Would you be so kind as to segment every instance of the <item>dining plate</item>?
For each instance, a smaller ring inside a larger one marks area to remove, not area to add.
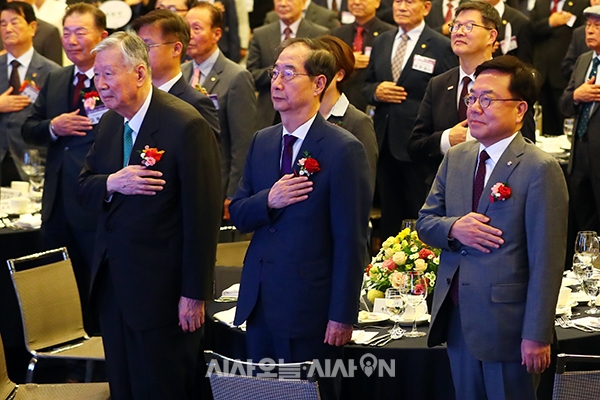
[[[361,324],[371,324],[381,322],[388,320],[389,320],[389,315],[384,313],[370,312],[364,311],[360,311],[359,314],[358,319],[358,323]]]

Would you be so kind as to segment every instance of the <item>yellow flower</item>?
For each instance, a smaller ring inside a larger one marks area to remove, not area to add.
[[[382,248],[386,249],[389,248],[393,245],[395,241],[393,237],[389,237],[389,238],[385,240],[382,244]]]
[[[421,259],[417,259],[416,261],[415,259],[415,270],[420,272],[424,272],[427,268],[427,264],[425,260]]]
[[[405,229],[401,231],[398,235],[398,237],[400,240],[404,240],[406,236],[410,234],[410,230],[409,228],[405,228]]]
[[[375,299],[378,298],[384,298],[385,296],[383,292],[376,289],[372,289],[368,291],[367,295],[367,299],[372,303],[374,303]]]

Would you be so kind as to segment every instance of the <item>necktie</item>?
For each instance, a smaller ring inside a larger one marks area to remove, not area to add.
[[[15,60],[14,60],[10,62],[12,67],[11,74],[9,79],[9,83],[12,88],[13,88],[12,95],[16,95],[20,93],[19,89],[21,84],[20,77],[18,71],[18,67],[21,65],[19,61]]]
[[[190,85],[194,88],[196,88],[200,81],[201,72],[199,68],[200,67],[194,67],[192,79],[191,78]]]
[[[551,10],[551,14],[554,13],[556,13],[558,10],[558,2],[559,4],[560,0],[553,0],[553,2]]]
[[[465,76],[462,80],[462,87],[460,96],[458,102],[458,118],[459,122],[463,121],[467,118],[466,114],[467,110],[467,107],[464,101],[464,97],[470,92],[468,86],[471,81],[471,77]]]
[[[290,27],[288,25],[284,30],[284,40],[287,40],[291,38],[291,35],[292,31]]]
[[[133,145],[133,141],[132,137],[133,129],[129,125],[127,121],[124,128],[123,143],[124,152],[123,153],[123,167],[125,167],[129,164],[129,160]]]
[[[447,12],[444,19],[445,23],[448,23],[452,21],[453,17],[453,5],[451,1],[448,1],[447,8]]]
[[[353,51],[362,53],[363,49],[363,36],[364,28],[361,26],[357,26],[354,38],[353,45]]]
[[[479,155],[479,161],[473,185],[472,211],[476,212],[484,187],[486,171],[486,161],[490,158],[487,152],[484,149]]]
[[[338,10],[337,2],[336,0],[332,0],[332,4],[331,9],[332,11],[337,12]]]
[[[80,97],[80,93],[83,89],[85,86],[85,82],[87,78],[86,74],[80,73],[79,73],[75,76],[77,76],[77,81],[74,89],[73,98],[73,107],[75,108],[79,108],[79,104],[78,104]]]
[[[292,164],[293,158],[293,146],[298,137],[291,135],[284,135],[284,142],[282,158],[280,171],[282,176],[286,174],[289,174],[293,172]]]
[[[588,102],[584,103],[581,109],[577,126],[577,137],[581,138],[585,136],[592,109],[594,102]],[[593,77],[597,77],[597,73],[600,62],[599,57],[594,57],[592,64],[592,68],[588,77],[588,80]]]
[[[409,38],[407,33],[402,34],[392,61],[392,71],[393,81],[397,82],[400,76],[402,70],[402,66],[407,46],[407,42]]]

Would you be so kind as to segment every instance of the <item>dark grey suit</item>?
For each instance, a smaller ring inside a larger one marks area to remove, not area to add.
[[[25,143],[21,135],[21,127],[26,119],[33,113],[33,107],[31,104],[19,112],[0,113],[0,165],[9,150],[14,158],[22,158],[24,149],[33,147]],[[21,77],[21,81],[28,79],[33,81],[40,88],[45,85],[48,74],[59,67],[56,63],[47,59],[40,55],[34,50],[33,56],[24,77]],[[8,54],[0,55],[0,93],[4,93],[10,86],[8,80],[8,64],[7,66]],[[19,172],[22,180],[28,180],[26,175],[19,167]]]
[[[575,64],[579,56],[591,50],[587,47],[585,37],[585,26],[580,26],[573,31],[572,39],[566,54],[561,64],[561,70],[562,74],[565,79],[569,80],[574,69]]]
[[[564,264],[567,221],[567,189],[562,171],[555,159],[532,144],[526,142],[518,133],[499,159],[488,180],[478,204],[477,212],[490,218],[489,224],[501,230],[504,244],[487,254],[462,244],[458,240],[448,241],[450,229],[457,219],[472,211],[473,181],[480,144],[474,140],[452,147],[446,154],[426,202],[419,214],[417,230],[422,241],[442,250],[433,302],[432,318],[428,339],[428,346],[435,346],[447,341],[454,382],[463,382],[462,375],[473,377],[476,372],[467,368],[460,370],[455,367],[464,360],[454,357],[459,347],[470,354],[469,358],[481,361],[485,372],[487,363],[501,363],[502,367],[486,378],[483,390],[474,396],[465,396],[463,384],[456,385],[457,398],[486,398],[485,390],[497,390],[498,398],[534,399],[533,380],[521,363],[522,338],[548,344],[553,341],[555,307]],[[512,193],[506,201],[490,202],[491,187],[501,181],[511,188]],[[454,307],[449,295],[451,281],[460,270],[459,304]]]
[[[212,69],[207,76],[203,84],[208,93],[217,95],[219,106],[218,112],[221,130],[220,140],[221,162],[221,178],[224,197],[232,198],[236,191],[243,171],[246,155],[249,145],[256,130],[256,120],[257,116],[255,91],[251,75],[247,70],[228,59],[221,53],[217,59]],[[187,80],[191,79],[193,72],[193,63],[189,62],[182,65],[183,76]]]
[[[272,23],[259,28],[255,29],[249,48],[247,67],[252,74],[258,94],[258,113],[257,128],[260,129],[274,124],[276,113],[271,102],[270,89],[271,81],[267,73],[267,69],[271,68],[276,60],[275,57],[275,50],[281,43],[281,33],[279,21]],[[328,30],[305,19],[301,19],[296,37],[303,37],[314,38],[324,34],[328,33]]]
[[[322,26],[330,30],[334,29],[340,26],[340,22],[336,13],[311,1],[309,5],[306,9],[303,18],[318,25]],[[270,11],[265,18],[264,24],[266,25],[280,20],[279,19],[275,11]]]

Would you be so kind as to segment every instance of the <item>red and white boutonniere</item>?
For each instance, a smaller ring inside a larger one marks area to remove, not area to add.
[[[205,95],[205,96],[209,96],[209,94],[205,87],[201,86],[200,84],[196,84],[195,89]]]
[[[298,165],[300,168],[298,172],[299,176],[306,176],[308,177],[317,172],[321,170],[320,166],[317,160],[311,157],[309,152],[305,150],[304,157],[298,160]]]
[[[19,89],[19,93],[21,93],[29,86],[31,86],[33,89],[40,90],[40,88],[38,88],[33,80],[29,79],[25,78],[27,79],[24,79]]]
[[[505,201],[510,198],[511,194],[511,189],[505,183],[497,182],[491,189],[490,202],[503,201]]]
[[[81,93],[83,97],[82,101],[85,108],[87,112],[94,110],[97,106],[102,104],[101,100],[97,91],[93,91],[85,92],[82,91]]]
[[[160,151],[156,148],[150,148],[147,144],[144,149],[140,153],[142,160],[142,165],[147,167],[155,165],[159,161],[160,161],[162,157],[166,150],[160,150]]]

